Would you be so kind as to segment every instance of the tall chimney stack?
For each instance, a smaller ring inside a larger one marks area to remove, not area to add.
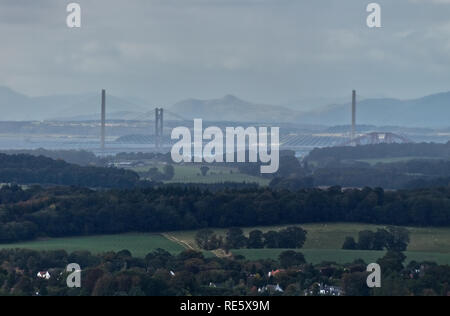
[[[105,134],[106,116],[106,92],[104,88],[102,91],[101,116],[101,146],[102,152],[105,148]]]
[[[353,140],[355,139],[356,131],[356,92],[357,91],[353,90],[352,95],[352,130],[351,139]]]

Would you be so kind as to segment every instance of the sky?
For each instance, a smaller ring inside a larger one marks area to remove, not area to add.
[[[54,0],[0,0],[0,84],[32,96],[56,94],[93,92],[105,88],[114,95],[138,97],[154,104],[167,105],[188,98],[210,99],[232,94],[248,100],[268,104],[290,105],[301,110],[314,106],[318,101],[329,102],[350,96],[353,88],[363,97],[393,97],[407,99],[450,90],[450,0],[380,0],[382,28],[368,28],[366,6],[372,1],[350,0],[81,0],[76,1]],[[71,1],[81,4],[81,28],[68,28],[66,24],[66,7]]]

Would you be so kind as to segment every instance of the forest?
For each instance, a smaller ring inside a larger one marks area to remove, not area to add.
[[[445,144],[430,143],[382,144],[356,146],[317,148],[310,152],[307,159],[309,161],[315,161],[321,163],[327,163],[330,159],[343,160],[354,160],[363,159],[382,158],[405,157],[423,157],[446,158],[450,158],[450,141]]]
[[[69,185],[96,188],[127,188],[135,186],[140,183],[139,177],[135,172],[123,169],[87,166],[83,166],[68,163],[62,160],[56,160],[42,156],[34,156],[26,154],[17,154],[9,155],[0,153],[0,183],[32,184],[53,185]]]
[[[36,186],[26,189],[16,186],[3,186],[0,190],[0,244],[43,237],[55,237],[121,233],[128,232],[152,232],[214,228],[269,226],[274,225],[331,222],[348,222],[403,226],[432,226],[441,227],[450,225],[450,187],[411,190],[385,191],[380,188],[348,189],[344,190],[340,187],[332,187],[328,189],[306,189],[294,191],[265,188],[254,188],[235,190],[226,189],[213,192],[196,188],[171,187],[100,190],[71,187],[40,188]]]
[[[296,161],[292,158],[280,160],[280,170],[270,184],[271,188],[295,190],[320,186],[332,186],[339,185],[345,187],[381,187],[385,189],[413,189],[430,187],[447,186],[450,182],[450,143],[445,144],[421,143],[419,144],[384,144],[348,147],[338,147],[315,149],[301,161]],[[245,166],[244,170],[251,170],[250,166]]]
[[[438,179],[450,179],[450,160],[436,160],[414,160],[391,163],[378,163],[373,166],[367,163],[360,162],[346,163],[337,162],[314,170],[312,176],[314,186],[325,186],[340,185],[346,187],[362,187],[366,186],[375,187],[382,187],[386,189],[405,189],[410,188],[425,187]]]
[[[328,148],[315,150],[302,161],[296,158],[293,151],[280,151],[280,166],[277,173],[263,176],[270,179],[270,188],[277,190],[296,190],[321,186],[327,187],[336,186],[360,188],[367,187],[381,187],[385,189],[414,189],[430,187],[447,186],[450,182],[450,160],[444,157],[446,145],[439,144],[441,156],[434,158],[413,158],[402,161],[370,163],[353,159],[348,160],[339,158],[347,155],[339,154],[341,150],[345,153],[355,151],[355,158],[370,145],[342,149]],[[51,152],[37,150],[24,154],[0,155],[0,183],[10,183],[23,185],[36,184],[47,186],[58,185],[77,186],[93,188],[124,188],[163,186],[161,182],[169,180],[173,177],[174,164],[167,162],[168,156],[160,154],[118,154],[114,156],[96,159],[92,163],[87,163],[92,157],[84,152],[55,151]],[[164,171],[152,168],[139,174],[131,170],[105,166],[115,161],[126,159],[130,161],[141,161],[141,159],[151,159],[164,164]],[[224,182],[211,185],[201,184],[178,184],[178,186],[196,187],[214,190],[221,188],[244,188],[257,186],[257,184]],[[229,165],[237,168],[239,172],[260,177],[260,163],[236,163]],[[399,144],[378,145],[375,153],[384,152],[385,148],[395,150]],[[413,154],[417,153],[416,147],[429,146],[431,144],[415,144],[406,146]],[[60,159],[52,159],[38,154],[55,157],[65,157],[80,164],[68,163]],[[139,176],[150,178],[155,182],[141,180]],[[206,166],[198,164],[199,169]],[[400,155],[408,152],[399,151]],[[336,156],[331,156],[337,150]]]

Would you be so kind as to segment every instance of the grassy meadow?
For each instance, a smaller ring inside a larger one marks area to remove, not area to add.
[[[200,171],[200,167],[196,165],[181,165],[175,164],[174,167],[175,174],[173,179],[164,183],[203,183],[208,184],[228,182],[235,182],[240,183],[244,182],[249,183],[257,183],[262,186],[266,186],[269,184],[270,180],[260,177],[240,173],[237,168],[222,166],[208,166],[210,169],[206,175],[202,176]],[[147,171],[152,167],[157,167],[161,172],[165,164],[159,163],[156,164],[150,165],[143,167],[137,167],[130,169],[138,173],[142,173]]]
[[[9,248],[24,248],[38,250],[50,250],[63,249],[69,252],[80,250],[87,250],[93,253],[102,253],[110,251],[119,251],[127,248],[134,256],[143,257],[148,253],[160,248],[164,249],[175,255],[186,249],[198,249],[195,240],[196,231],[179,231],[177,232],[167,232],[162,234],[142,233],[64,238],[56,238],[39,240],[27,242],[0,245],[0,249]],[[304,248],[297,250],[304,254],[308,262],[315,263],[320,263],[324,261],[331,261],[341,263],[348,263],[360,258],[368,262],[373,262],[384,255],[384,251],[350,251],[341,249],[343,243],[346,236],[352,236],[357,237],[359,231],[366,229],[375,230],[380,226],[373,225],[341,223],[339,224],[306,224],[301,226],[308,231],[307,239]],[[408,261],[433,261],[443,264],[450,264],[450,228],[409,228],[411,235],[411,242],[406,253]],[[280,253],[287,249],[238,249],[230,251],[236,255],[242,255],[249,259],[277,259]],[[281,229],[286,226],[274,226],[270,227],[244,228],[246,235],[255,228],[264,231]],[[226,229],[215,229],[216,234],[226,236]],[[214,255],[209,252],[203,252],[208,256]]]

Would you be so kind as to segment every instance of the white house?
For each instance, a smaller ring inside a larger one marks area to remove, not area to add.
[[[37,273],[37,277],[43,279],[49,280],[51,277],[50,273],[47,271],[41,271]]]

